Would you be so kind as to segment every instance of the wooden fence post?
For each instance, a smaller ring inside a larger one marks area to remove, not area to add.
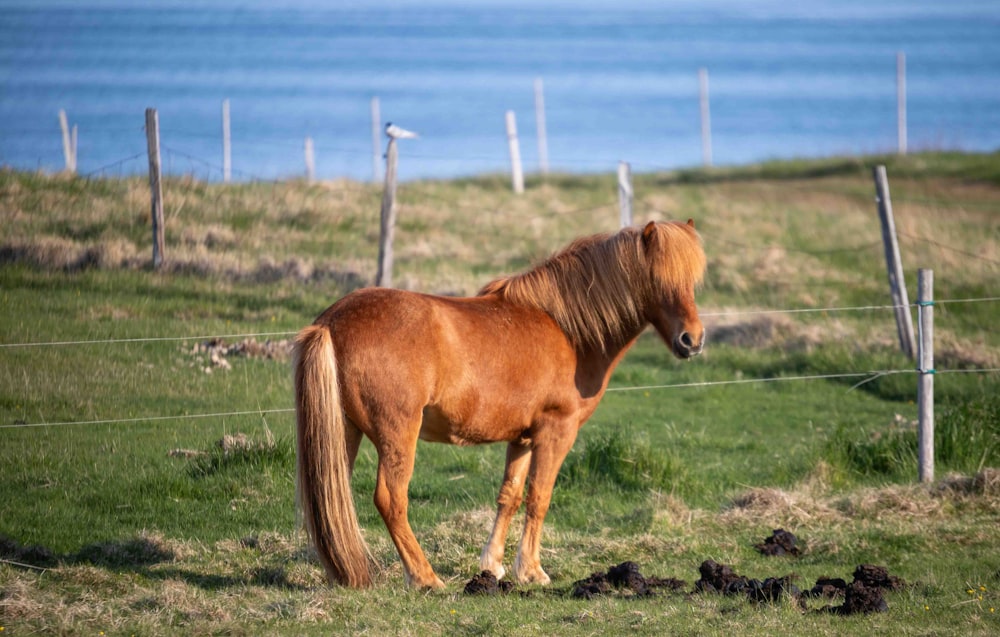
[[[934,371],[933,330],[933,271],[928,269],[918,269],[918,318],[919,334],[918,425],[919,444],[918,448],[919,478],[920,482],[931,482],[934,478]]]
[[[899,341],[902,352],[912,361],[915,357],[914,333],[908,298],[899,251],[885,166],[881,165],[874,167],[873,173],[876,190],[876,198],[881,225],[882,235],[891,294],[894,306]]]
[[[61,130],[65,165],[65,170],[71,174],[76,172],[76,127],[74,126],[71,134],[66,113],[64,109],[60,109],[59,114],[59,118]]]
[[[380,178],[381,140],[381,127],[380,105],[379,98],[376,96],[371,98],[370,106],[372,139],[373,149],[373,182],[377,182]]]
[[[223,182],[228,183],[231,179],[231,145],[230,122],[230,104],[229,99],[224,99],[222,103],[222,122],[223,144]]]
[[[539,171],[543,175],[547,174],[549,169],[549,164],[547,142],[546,121],[543,82],[541,77],[534,79],[535,112],[536,118],[536,131],[538,150]]]
[[[898,147],[898,154],[903,155],[907,155],[907,114],[906,65],[906,58],[904,52],[897,52],[897,125]]]
[[[158,115],[156,109],[146,108],[145,117],[149,165],[149,178],[151,194],[151,214],[153,238],[153,269],[159,269],[163,263],[164,253],[164,229],[160,161],[159,133],[158,128]]]
[[[505,115],[506,128],[511,164],[512,186],[515,193],[520,194],[524,192],[524,185],[522,167],[517,132],[515,112],[508,110]]]
[[[311,137],[306,137],[304,144],[304,158],[306,169],[307,182],[311,184],[315,179],[315,158],[313,141]]]
[[[380,237],[378,263],[375,285],[381,287],[392,287],[393,248],[393,240],[396,211],[395,199],[397,184],[397,167],[398,155],[396,139],[390,136],[386,151],[386,162],[385,183],[381,207],[380,222]]]
[[[633,191],[631,177],[630,164],[620,160],[618,167],[618,188],[620,211],[620,227],[624,228],[632,225],[633,219],[632,211],[633,195]]]
[[[701,129],[703,164],[707,167],[711,167],[713,163],[712,152],[711,132],[709,88],[708,72],[706,68],[699,68],[699,98]]]

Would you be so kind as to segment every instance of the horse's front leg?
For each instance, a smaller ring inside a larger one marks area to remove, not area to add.
[[[531,583],[548,584],[551,580],[541,567],[540,558],[540,546],[542,525],[550,503],[553,489],[559,469],[575,440],[578,429],[576,423],[562,421],[550,423],[547,427],[540,427],[534,438],[530,466],[530,479],[527,497],[524,529],[514,567],[516,579],[521,583]]]
[[[507,449],[505,473],[497,500],[497,513],[491,534],[482,551],[480,563],[480,569],[491,572],[500,580],[506,572],[503,563],[504,547],[510,523],[522,501],[526,476],[530,465],[531,449],[516,442],[511,442]]]
[[[400,426],[391,440],[383,438],[377,442],[378,457],[378,468],[374,502],[385,523],[402,561],[407,584],[419,588],[443,588],[444,584],[437,576],[418,543],[408,521],[408,485],[412,476],[414,466],[418,429]]]

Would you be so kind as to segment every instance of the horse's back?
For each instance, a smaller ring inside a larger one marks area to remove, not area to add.
[[[575,351],[550,316],[540,310],[514,305],[496,297],[449,298],[378,288],[356,291],[331,306],[316,322],[330,327],[340,373],[341,391],[349,418],[368,434],[384,420],[420,421],[424,439],[462,444],[519,438],[545,409],[575,409]]]

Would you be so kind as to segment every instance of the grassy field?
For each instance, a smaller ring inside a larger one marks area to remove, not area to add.
[[[372,502],[374,450],[363,445],[354,482],[361,523],[381,568],[372,591],[328,588],[295,521],[293,428],[287,339],[341,295],[374,279],[380,188],[350,181],[214,185],[177,177],[165,182],[166,268],[152,272],[147,186],[142,178],[103,180],[0,171],[0,624],[4,634],[519,634],[795,634],[990,635],[1000,631],[1000,375],[1000,337],[996,320],[1000,258],[1000,155],[927,154],[901,158],[832,159],[635,176],[635,220],[694,218],[705,242],[710,268],[698,301],[708,329],[708,351],[694,362],[676,362],[652,333],[644,335],[612,379],[611,389],[560,472],[541,556],[554,583],[493,597],[463,596],[489,529],[503,464],[503,447],[459,448],[421,443],[411,490],[411,524],[448,589],[434,593],[405,590],[398,558]],[[505,176],[402,184],[395,250],[397,286],[436,293],[469,295],[496,276],[525,269],[579,235],[616,230],[618,216],[614,175],[531,178],[524,196],[512,196]],[[915,299],[916,268],[934,269],[937,481],[916,485],[916,373],[897,348],[870,172],[874,163],[887,163],[910,299]],[[908,585],[886,595],[888,613],[848,617],[816,611],[836,600],[758,604],[737,596],[692,594],[700,563],[710,558],[754,579],[793,574],[803,590],[822,577],[850,578],[857,564],[881,564]],[[587,601],[571,597],[573,582],[626,560],[638,562],[644,574],[686,580],[681,592],[636,599],[619,594]],[[765,557],[752,548],[778,527],[793,531],[806,548],[800,557]],[[511,560],[519,535],[516,522],[507,550]]]

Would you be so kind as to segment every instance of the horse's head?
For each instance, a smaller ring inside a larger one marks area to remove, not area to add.
[[[663,223],[650,222],[643,228],[641,242],[650,271],[652,286],[644,316],[653,326],[678,358],[687,359],[702,352],[704,341],[704,328],[699,317],[695,301],[695,288],[703,278],[706,261],[700,238],[694,228],[693,220],[689,220],[687,224],[675,222]]]

